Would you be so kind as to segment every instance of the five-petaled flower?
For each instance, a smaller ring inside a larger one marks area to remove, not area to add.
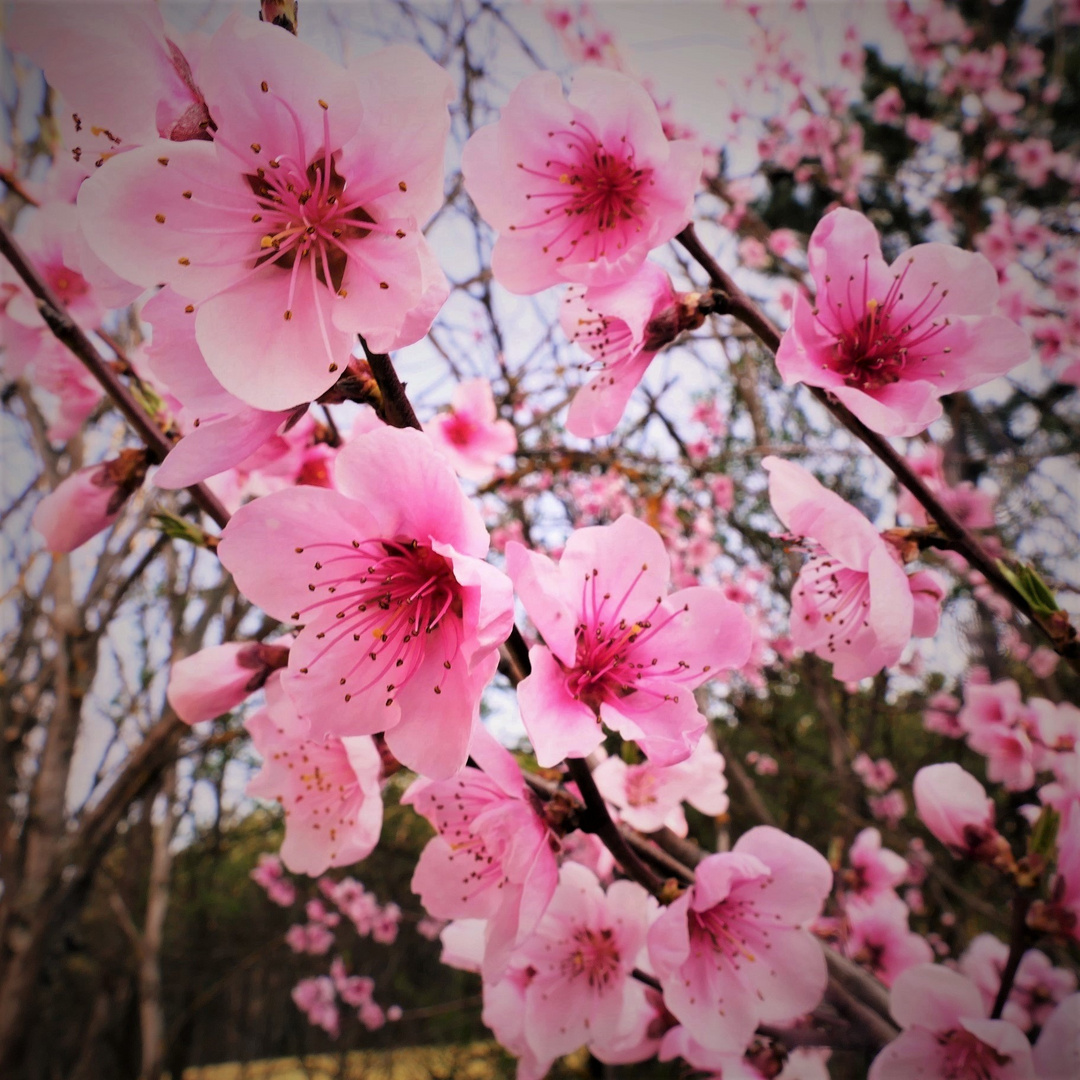
[[[462,169],[467,189],[484,218],[500,233],[492,255],[492,273],[511,293],[532,294],[559,283],[610,284],[630,277],[652,249],[666,243],[690,221],[693,197],[703,168],[700,149],[690,140],[668,141],[655,105],[640,83],[621,73],[592,67],[578,70],[568,99],[564,98],[559,78],[553,72],[540,72],[521,81],[511,94],[498,122],[476,131],[463,150]]]
[[[342,69],[320,52],[271,26],[237,18],[229,20],[207,44],[200,63],[200,84],[216,124],[213,141],[153,142],[107,161],[79,190],[79,207],[88,241],[101,259],[124,278],[143,285],[166,283],[189,301],[198,343],[212,372],[226,389],[257,409],[282,410],[310,401],[329,388],[345,368],[358,333],[379,353],[422,338],[447,293],[447,284],[419,228],[442,202],[442,165],[452,87],[448,75],[419,51],[394,45]]]
[[[818,292],[813,304],[800,294],[796,296],[792,325],[782,339],[775,361],[786,382],[823,387],[872,430],[888,435],[913,436],[942,415],[940,396],[978,386],[1006,373],[1029,357],[1030,343],[1027,334],[1006,316],[994,314],[998,293],[997,273],[983,256],[940,243],[921,244],[908,250],[891,267],[884,262],[877,233],[867,217],[842,207],[826,215],[813,231],[808,250],[809,267]]]
[[[383,428],[355,438],[341,450],[335,464],[336,490],[306,486],[275,492],[239,509],[225,529],[217,552],[246,596],[276,618],[304,625],[291,649],[283,684],[302,714],[310,719],[314,738],[385,732],[389,749],[404,764],[429,777],[446,778],[463,767],[481,693],[495,672],[498,648],[512,626],[512,589],[506,577],[484,561],[489,537],[477,510],[464,496],[453,473],[421,432]]]
[[[601,722],[637,743],[656,764],[671,765],[688,758],[706,726],[692,691],[722,670],[741,667],[751,651],[751,629],[747,616],[718,589],[694,586],[665,597],[670,579],[670,561],[658,532],[626,514],[611,525],[577,529],[569,539],[558,564],[513,542],[507,546],[507,568],[528,614],[546,642],[530,649],[531,674],[517,687],[522,718],[541,766],[554,766],[567,756],[586,756],[604,740]]]

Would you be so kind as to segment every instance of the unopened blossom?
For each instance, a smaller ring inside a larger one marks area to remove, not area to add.
[[[551,899],[558,881],[557,842],[528,789],[512,756],[481,728],[472,745],[472,756],[491,763],[492,758],[501,758],[491,773],[470,766],[444,781],[417,780],[402,796],[402,804],[411,805],[437,829],[437,835],[429,841],[419,857],[411,886],[429,913],[438,918],[486,918],[484,978],[496,979],[502,975],[512,950],[534,929]],[[478,750],[479,739],[488,745]]]
[[[286,828],[280,857],[290,871],[318,876],[331,866],[350,865],[368,856],[379,841],[383,810],[380,788],[381,760],[371,738],[363,735],[314,739],[281,687],[279,674],[266,683],[267,706],[246,719],[245,726],[263,760],[262,770],[248,783],[247,794],[280,802],[285,810]]]
[[[546,644],[530,648],[531,673],[517,688],[523,721],[541,766],[552,767],[568,756],[585,757],[603,741],[602,723],[637,742],[653,762],[668,766],[688,758],[706,726],[692,691],[719,671],[740,666],[750,653],[750,629],[747,617],[716,588],[692,587],[665,597],[670,577],[670,559],[658,532],[626,514],[611,525],[577,529],[570,537],[558,564],[516,543],[507,544],[507,567],[518,594]]]
[[[146,451],[130,449],[122,451],[115,459],[81,469],[66,478],[37,504],[31,519],[32,527],[44,538],[48,550],[59,554],[73,551],[116,522],[127,500],[142,483],[147,467]]]
[[[942,414],[940,396],[979,386],[1007,372],[1027,359],[1031,348],[1027,334],[1008,318],[994,313],[998,292],[996,271],[983,256],[938,243],[922,244],[907,251],[890,267],[883,260],[876,228],[862,214],[841,207],[825,216],[814,230],[808,249],[809,268],[818,292],[814,303],[797,294],[791,328],[785,333],[776,356],[777,365],[787,384],[801,382],[826,389],[871,429],[886,435],[917,435]]]
[[[907,878],[909,867],[906,859],[897,853],[882,846],[881,834],[875,827],[861,830],[851,845],[848,857],[851,869],[845,876],[845,883],[853,894],[867,900],[896,888]]]
[[[946,846],[956,858],[982,856],[992,851],[999,838],[995,826],[995,806],[979,782],[956,763],[944,763],[923,767],[915,776],[913,790],[917,814],[934,836]]]
[[[593,287],[570,286],[560,306],[560,323],[568,339],[590,355],[586,370],[598,372],[575,394],[567,418],[567,431],[585,439],[610,434],[619,424],[631,395],[657,352],[691,325],[677,301],[668,273],[652,261],[646,261],[629,280]]]
[[[684,800],[701,812],[713,816],[725,813],[729,805],[724,757],[716,751],[710,736],[703,735],[690,757],[680,764],[664,767],[650,762],[630,766],[617,756],[608,757],[594,769],[593,774],[598,788],[606,801],[618,808],[619,816],[624,823],[642,832],[654,832],[665,826],[680,836],[687,836],[688,827],[681,805]]]
[[[791,637],[796,646],[832,662],[834,678],[855,682],[898,662],[915,629],[916,609],[913,588],[920,590],[925,583],[906,574],[896,548],[855,508],[825,488],[804,468],[775,457],[766,457],[761,464],[770,473],[769,494],[774,511],[797,542],[811,557],[801,570],[792,592]]]
[[[447,292],[447,284],[419,229],[442,202],[442,164],[452,86],[448,75],[417,49],[393,45],[343,68],[292,35],[248,19],[233,16],[205,46],[199,68],[200,85],[217,126],[212,141],[153,142],[107,161],[78,191],[83,228],[96,254],[119,275],[140,285],[164,283],[190,302],[197,341],[211,371],[227,390],[258,409],[276,411],[306,403],[330,388],[346,365],[358,333],[374,351],[384,352],[422,338]]]
[[[172,665],[166,698],[178,716],[187,723],[193,724],[212,719],[230,711],[263,686],[271,673],[286,665],[288,657],[288,646],[255,642],[238,642],[209,647],[177,661]]]
[[[542,71],[523,79],[512,92],[498,122],[476,131],[463,150],[462,167],[466,188],[484,219],[500,233],[492,255],[492,272],[498,282],[513,293],[532,294],[563,281],[595,286],[629,279],[651,250],[667,242],[688,223],[702,167],[701,150],[690,140],[668,141],[654,102],[640,83],[622,73],[585,67],[576,72],[568,100],[556,74]]]
[[[498,418],[490,381],[477,378],[461,382],[455,387],[449,409],[436,415],[424,428],[433,443],[461,477],[479,482],[490,480],[498,461],[517,450],[517,436],[511,422]]]
[[[707,856],[696,868],[695,884],[661,913],[650,929],[648,941],[649,958],[660,981],[666,1005],[699,1043],[712,1050],[741,1052],[759,1023],[785,1023],[813,1009],[821,999],[828,978],[821,945],[804,927],[817,918],[832,887],[832,871],[825,859],[808,845],[772,827],[759,826],[744,834],[730,852]]]
[[[909,908],[891,889],[865,899],[850,897],[845,906],[847,933],[844,943],[845,954],[865,966],[887,986],[891,986],[902,972],[918,964],[932,963],[934,958],[932,948],[925,938],[909,929],[908,922]]]
[[[578,863],[565,863],[560,871],[558,887],[534,934],[522,945],[516,956],[534,971],[524,992],[524,1037],[529,1047],[541,1059],[562,1055],[590,1041],[612,1038],[618,1031],[634,968],[644,947],[649,918],[656,904],[640,885],[624,880],[613,883],[605,892],[593,874]]]
[[[239,509],[225,529],[217,553],[243,593],[275,618],[304,625],[292,646],[283,685],[311,720],[313,737],[386,733],[387,746],[400,762],[431,778],[445,778],[463,767],[481,693],[495,671],[498,647],[512,628],[512,591],[507,577],[484,562],[489,537],[478,512],[461,491],[456,477],[420,431],[381,428],[356,437],[340,450],[335,465],[336,490],[306,487],[274,492]]]
[[[1036,949],[1028,949],[1023,955],[1001,1017],[1011,1022],[1025,1032],[1044,1025],[1057,1005],[1077,989],[1077,976],[1070,970],[1055,967],[1047,955]],[[1001,985],[1001,978],[1008,959],[1009,947],[1005,942],[991,934],[983,933],[974,938],[960,958],[958,969],[978,986],[988,1011],[992,1007]]]
[[[914,1077],[992,1080],[1035,1080],[1031,1047],[1022,1031],[1009,1021],[987,1019],[987,1010],[976,985],[962,975],[940,965],[926,964],[914,966],[899,976],[890,993],[890,1011],[903,1031],[878,1054],[871,1066],[868,1080],[910,1080]]]

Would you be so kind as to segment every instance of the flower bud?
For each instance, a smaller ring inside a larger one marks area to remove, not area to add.
[[[918,816],[933,834],[957,857],[992,858],[997,851],[994,804],[981,784],[955,762],[924,767],[916,774],[913,789]]]
[[[166,698],[179,717],[187,723],[194,724],[217,717],[237,706],[249,695],[262,687],[272,672],[287,665],[289,651],[286,646],[248,642],[225,644],[204,649],[180,660],[173,664]]]
[[[79,470],[60,483],[57,488],[39,502],[31,519],[32,526],[44,539],[49,550],[55,553],[65,553],[75,550],[115,522],[128,498],[143,483],[148,463],[146,451],[141,449],[128,449],[121,452],[117,458]]]

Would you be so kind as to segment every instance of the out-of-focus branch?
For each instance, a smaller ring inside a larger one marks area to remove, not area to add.
[[[1063,626],[1053,625],[1036,611],[1026,597],[1012,584],[975,536],[958,521],[916,474],[904,457],[897,452],[885,437],[871,430],[823,388],[807,387],[811,394],[832,413],[839,423],[863,442],[893,473],[899,481],[917,500],[941,529],[953,550],[959,553],[1003,596],[1047,637],[1054,649],[1080,671],[1080,642],[1066,618]],[[676,238],[706,272],[714,289],[722,295],[717,307],[718,313],[731,315],[748,327],[763,344],[775,354],[779,347],[781,336],[779,329],[722,268],[702,244],[691,223]]]

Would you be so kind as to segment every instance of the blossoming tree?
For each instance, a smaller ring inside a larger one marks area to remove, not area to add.
[[[526,1080],[540,1080],[581,1047],[603,1068],[750,1077],[963,1077],[1056,1080],[1080,1068],[1080,734],[1075,485],[1080,281],[1077,5],[889,3],[886,23],[810,5],[718,7],[752,61],[739,78],[710,67],[708,104],[671,97],[588,6],[392,5],[372,29],[313,13],[310,40],[290,0],[170,21],[143,0],[108,13],[88,3],[16,4],[5,43],[19,61],[9,104],[0,244],[0,353],[15,466],[5,481],[5,752],[0,769],[0,1073],[28,1077],[55,1053],[78,1075],[105,1075],[95,1048],[110,1028],[109,1006],[74,1012],[86,1035],[77,1051],[58,1050],[38,1016],[58,964],[55,943],[101,889],[135,953],[141,1078],[160,1078],[201,998],[173,1016],[163,952],[175,860],[205,829],[208,768],[217,813],[278,822],[246,900],[304,910],[283,941],[307,966],[289,997],[323,1038],[358,1045],[411,1015],[349,935],[393,947],[403,922],[438,942],[443,963],[477,980],[480,1017]],[[407,896],[390,896],[367,860],[403,840],[394,815],[425,828]],[[114,834],[142,822],[149,831],[147,865]],[[781,13],[817,34],[817,64]],[[116,888],[110,856],[135,884]]]

